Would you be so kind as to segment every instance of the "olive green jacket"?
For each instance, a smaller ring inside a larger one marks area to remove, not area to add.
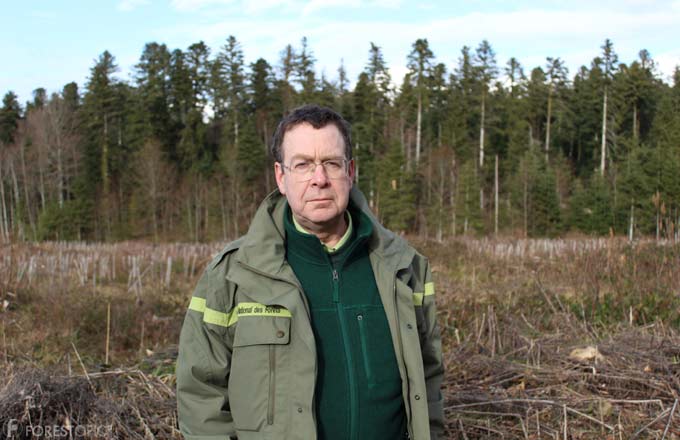
[[[180,430],[188,440],[197,440],[237,438],[241,440],[269,439],[314,440],[317,436],[313,401],[317,369],[315,344],[307,301],[298,281],[285,258],[283,215],[286,204],[285,198],[277,190],[266,198],[255,215],[247,235],[229,244],[207,267],[195,290],[181,332],[177,369],[177,396]],[[353,188],[350,199],[372,219],[374,231],[369,241],[369,257],[389,324],[402,382],[402,389],[410,438],[416,440],[438,439],[443,437],[443,403],[440,388],[443,377],[440,334],[436,321],[434,290],[428,262],[402,239],[380,225],[370,211],[362,194]]]

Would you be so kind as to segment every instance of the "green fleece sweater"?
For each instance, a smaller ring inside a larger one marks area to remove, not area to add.
[[[302,286],[309,304],[318,357],[318,369],[315,393],[315,405],[319,440],[391,440],[406,437],[406,419],[402,395],[402,387],[388,323],[368,256],[367,240],[373,232],[370,220],[360,211],[350,207],[353,227],[349,238],[336,252],[328,253],[316,236],[298,231],[293,223],[289,206],[285,216],[286,242],[286,257]]]

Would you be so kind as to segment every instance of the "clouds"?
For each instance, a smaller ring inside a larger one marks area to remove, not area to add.
[[[444,63],[450,71],[454,69],[464,44],[475,49],[486,38],[496,52],[499,66],[503,67],[510,57],[518,58],[527,73],[535,66],[544,66],[546,56],[565,59],[571,75],[600,54],[603,41],[610,37],[621,62],[631,63],[642,48],[650,51],[664,80],[668,81],[680,59],[677,44],[680,38],[680,0],[574,0],[567,2],[556,0],[520,0],[509,2],[499,0],[465,1],[425,0],[417,3],[399,0],[186,0],[115,0],[113,9],[121,12],[102,22],[101,17],[111,11],[111,5],[106,3],[84,4],[74,13],[67,13],[55,3],[42,6],[39,13],[19,2],[9,3],[8,16],[15,17],[0,30],[6,43],[2,53],[16,61],[0,71],[0,88],[11,89],[25,82],[26,72],[45,72],[48,62],[59,66],[61,77],[50,75],[34,80],[32,88],[39,85],[58,91],[66,78],[78,79],[86,75],[94,57],[107,48],[118,58],[122,76],[132,69],[146,42],[154,41],[185,50],[190,44],[203,40],[216,53],[229,35],[234,35],[242,45],[247,64],[261,57],[276,67],[287,43],[299,48],[301,37],[306,36],[316,59],[317,70],[333,80],[342,58],[350,80],[355,80],[366,64],[370,41],[380,46],[395,83],[402,83],[407,56],[415,39],[427,38],[438,62]],[[73,56],[82,59],[79,63],[63,63],[63,59]],[[27,86],[20,94],[29,96],[32,89]],[[24,29],[37,29],[34,33],[25,34]],[[12,36],[24,35],[20,42]]]
[[[294,12],[306,16],[335,8],[344,10],[348,9],[356,9],[361,7],[394,9],[402,3],[402,0],[261,0],[257,1],[247,0],[171,0],[170,4],[175,10],[183,12],[194,12],[209,8],[218,8],[225,5],[238,6],[238,9],[250,15],[255,15],[264,12],[276,9],[290,12]],[[136,0],[123,0],[123,2],[133,2]]]
[[[179,11],[196,11],[203,8],[210,6],[214,6],[227,5],[234,2],[231,0],[171,0],[172,7]]]
[[[298,44],[302,36],[306,36],[317,60],[317,68],[334,74],[342,58],[350,78],[355,78],[365,65],[370,41],[382,47],[388,65],[401,77],[412,43],[419,38],[427,38],[438,62],[443,62],[451,71],[464,44],[475,48],[483,38],[489,40],[496,52],[499,65],[503,66],[510,57],[517,57],[527,70],[544,65],[546,56],[559,57],[565,60],[572,74],[582,65],[589,65],[591,60],[600,53],[604,38],[612,39],[622,62],[632,62],[641,48],[648,48],[653,55],[669,52],[667,37],[661,39],[660,35],[677,35],[676,24],[680,22],[680,10],[671,9],[669,2],[646,2],[646,7],[638,10],[641,0],[629,0],[636,7],[615,9],[587,6],[579,0],[575,7],[554,9],[529,8],[492,12],[472,12],[461,14],[442,13],[435,8],[423,18],[411,19],[409,11],[395,11],[391,14],[366,13],[369,4],[376,8],[391,8],[396,3],[385,0],[370,2],[366,0],[315,0],[303,1],[266,0],[257,16],[231,17],[194,25],[189,23],[174,32],[178,35],[204,41],[216,50],[228,35],[235,35],[242,44],[247,58],[265,57],[271,64],[277,64],[279,52],[288,44]],[[335,9],[346,11],[361,11],[362,15],[351,19],[338,18],[328,12]],[[672,63],[673,55],[665,55],[660,67],[665,72]],[[215,2],[225,0],[173,0],[196,3]],[[170,28],[162,33],[167,36],[174,31]],[[267,7],[273,8],[269,15],[264,12]],[[394,75],[394,80],[398,82],[402,79]]]
[[[120,0],[117,6],[117,10],[125,12],[129,12],[134,10],[141,6],[149,4],[149,0]]]

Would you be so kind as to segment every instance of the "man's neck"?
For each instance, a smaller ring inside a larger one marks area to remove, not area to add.
[[[317,237],[326,248],[333,248],[342,238],[345,234],[348,228],[347,211],[344,212],[346,213],[337,220],[335,224],[323,229],[315,230],[306,226],[304,221],[302,222],[298,221],[294,213],[292,216],[294,224],[297,229]]]

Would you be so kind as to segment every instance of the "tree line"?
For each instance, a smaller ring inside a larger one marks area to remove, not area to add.
[[[314,55],[305,37],[297,46],[287,45],[274,65],[261,57],[247,66],[239,40],[230,35],[215,52],[202,41],[174,51],[158,43],[147,43],[129,81],[118,79],[115,57],[106,50],[96,60],[82,89],[73,81],[49,97],[44,87],[35,89],[32,100],[22,105],[12,91],[5,93],[0,111],[0,238],[27,240],[53,239],[108,240],[147,238],[155,240],[226,240],[242,234],[262,198],[275,187],[268,145],[279,118],[303,102],[332,106],[352,122],[357,184],[380,219],[392,229],[440,239],[461,234],[500,234],[518,236],[552,236],[577,231],[587,234],[651,235],[676,238],[680,209],[680,68],[675,69],[672,85],[663,81],[649,52],[643,49],[631,64],[620,63],[611,40],[606,40],[590,64],[571,75],[560,57],[547,57],[544,65],[527,70],[514,57],[500,65],[488,40],[473,48],[465,46],[453,66],[438,62],[426,38],[412,43],[404,78],[392,78],[380,47],[370,42],[366,64],[352,88],[342,61],[333,79],[317,72]]]

